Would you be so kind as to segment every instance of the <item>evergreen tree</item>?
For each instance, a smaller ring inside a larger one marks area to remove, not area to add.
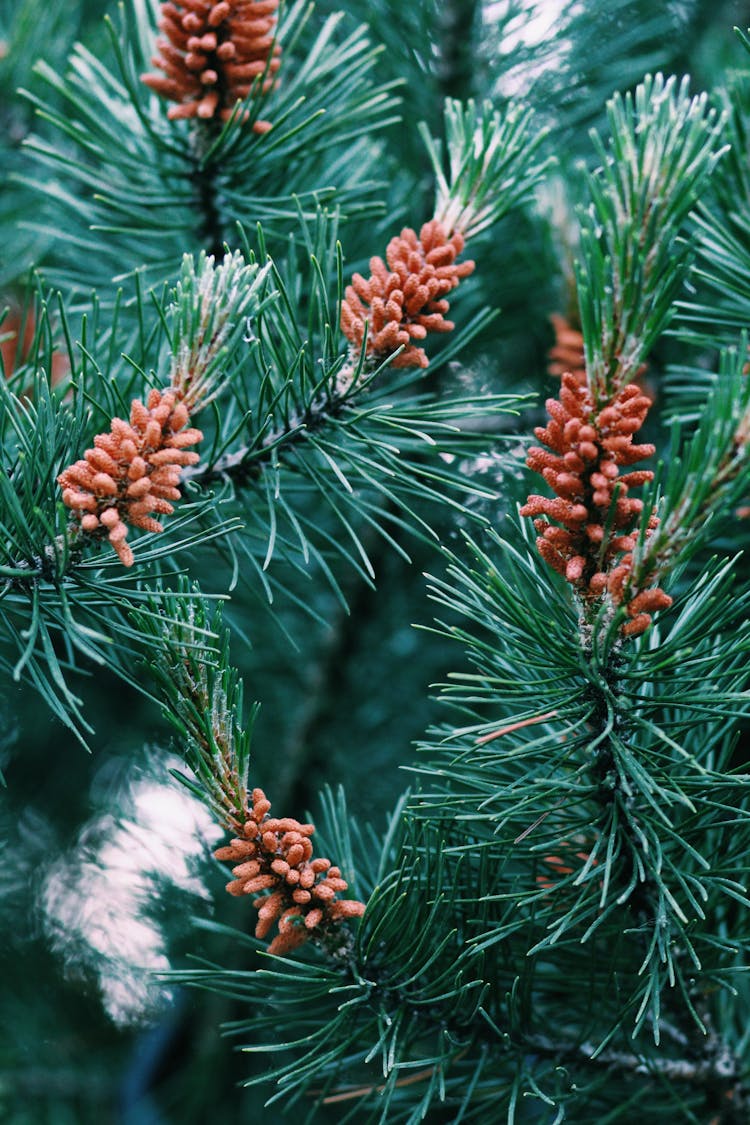
[[[117,6],[0,1],[0,77],[6,181],[0,198],[3,378],[0,382],[0,660],[4,725],[3,1025],[11,1031],[0,1051],[0,1106],[5,1120],[20,1123],[185,1122],[295,1114],[307,1122],[689,1122],[728,1125],[748,1120],[749,778],[745,743],[749,580],[742,554],[748,519],[750,175],[748,171],[750,36],[738,6],[589,2],[564,7],[548,35],[535,40],[532,3],[315,4],[269,0],[128,0]]]

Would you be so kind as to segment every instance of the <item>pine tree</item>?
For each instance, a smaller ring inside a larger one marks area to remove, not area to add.
[[[4,1025],[16,1031],[1,1053],[0,1107],[11,1122],[191,1121],[270,1114],[317,1122],[691,1122],[727,1125],[747,1121],[750,800],[745,744],[748,577],[742,555],[748,515],[748,85],[750,38],[705,3],[568,5],[541,43],[528,37],[529,4],[280,3],[276,0],[128,0],[103,16],[99,5],[0,2],[0,62],[7,185],[0,196],[3,378],[0,382],[0,645],[5,723]]]

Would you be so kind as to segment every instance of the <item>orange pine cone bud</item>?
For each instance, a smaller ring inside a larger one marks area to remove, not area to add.
[[[352,900],[337,900],[336,896],[349,888],[339,869],[326,858],[312,858],[313,825],[300,823],[295,818],[273,818],[268,815],[271,806],[262,790],[254,789],[252,795],[253,804],[242,832],[251,839],[234,839],[228,847],[219,848],[214,854],[216,858],[225,861],[244,860],[232,869],[236,878],[225,887],[234,896],[267,892],[254,900],[259,915],[254,934],[263,940],[278,922],[278,934],[269,945],[269,952],[284,956],[300,945],[316,931],[364,913],[366,904]]]
[[[464,247],[464,236],[456,230],[449,238],[441,223],[434,219],[422,226],[419,236],[411,228],[405,228],[387,246],[385,264],[378,256],[370,260],[371,277],[367,279],[356,273],[346,291],[341,313],[341,327],[344,334],[355,346],[361,348],[365,335],[365,321],[368,325],[366,350],[368,355],[385,357],[402,345],[404,349],[393,361],[393,367],[427,367],[429,361],[424,350],[414,345],[413,340],[423,340],[429,333],[451,331],[455,325],[444,317],[450,308],[445,296],[459,284],[460,279],[474,271],[474,261],[455,262]]]
[[[548,425],[535,428],[535,436],[547,447],[530,447],[527,458],[528,467],[541,474],[557,496],[530,495],[520,514],[534,518],[538,550],[547,563],[565,578],[588,603],[608,593],[615,605],[624,605],[631,619],[622,626],[623,635],[635,636],[651,623],[650,612],[671,605],[671,598],[658,588],[642,591],[631,588],[636,530],[644,502],[629,495],[629,490],[653,479],[651,470],[636,470],[620,474],[620,469],[655,453],[653,444],[633,445],[633,437],[642,426],[652,401],[633,383],[624,387],[603,407],[597,411],[589,386],[574,371],[562,374],[559,399],[547,400]],[[659,524],[655,515],[651,516],[647,535]]]
[[[57,478],[62,490],[63,503],[79,515],[82,530],[91,534],[105,534],[125,567],[134,563],[133,553],[126,541],[129,525],[160,533],[164,527],[152,514],[170,514],[174,510],[171,501],[182,498],[178,486],[183,467],[197,462],[200,456],[184,447],[200,442],[203,436],[200,430],[185,427],[189,419],[187,409],[172,390],[151,390],[145,405],[137,399],[132,402],[129,423],[117,418],[112,420],[110,432],[96,435],[93,449],[86,450],[85,457],[67,468]]]
[[[159,26],[165,37],[157,39],[158,54],[151,61],[163,73],[142,75],[142,81],[158,94],[176,103],[168,111],[169,118],[229,119],[237,103],[253,93],[267,92],[274,84],[280,61],[281,47],[273,42],[279,0],[202,0],[170,0],[162,4]],[[256,121],[252,128],[258,135],[271,129],[271,122]]]

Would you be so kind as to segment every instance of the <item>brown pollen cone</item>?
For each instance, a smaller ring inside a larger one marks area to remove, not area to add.
[[[526,464],[541,474],[556,494],[556,498],[530,495],[520,514],[534,517],[538,548],[545,561],[566,578],[587,603],[608,593],[616,605],[624,605],[630,619],[621,630],[626,635],[638,635],[651,624],[651,611],[671,605],[671,598],[659,589],[637,590],[632,588],[633,554],[643,502],[629,495],[629,490],[653,479],[651,470],[634,470],[621,475],[619,470],[654,454],[652,444],[633,445],[633,436],[642,426],[651,402],[634,383],[626,385],[603,409],[596,411],[588,386],[579,383],[574,373],[564,373],[559,400],[549,399],[546,405],[550,420],[546,427],[535,428],[535,435],[548,448],[530,447]],[[658,518],[652,514],[648,526],[651,531],[658,525]]]
[[[547,354],[548,361],[547,370],[550,375],[560,377],[565,373],[571,373],[580,385],[586,382],[584,346],[582,333],[571,325],[565,317],[554,312],[549,318],[555,334],[555,342]]]
[[[238,101],[249,97],[256,80],[264,76],[256,91],[265,92],[271,88],[280,65],[281,48],[273,40],[278,0],[175,0],[161,4],[160,30],[165,34],[157,40],[158,53],[151,61],[163,73],[142,75],[142,81],[158,94],[176,103],[168,111],[169,118],[229,119]],[[263,133],[272,127],[269,121],[256,121],[252,127],[254,132]]]
[[[154,532],[162,532],[163,525],[153,518],[153,513],[169,514],[174,510],[171,502],[182,498],[178,486],[182,468],[199,460],[198,453],[185,449],[203,440],[201,430],[186,428],[189,418],[187,409],[173,390],[151,390],[145,405],[137,399],[132,402],[129,422],[116,418],[112,420],[110,432],[96,435],[93,448],[86,451],[85,458],[68,467],[57,478],[63,492],[63,502],[79,515],[82,530],[92,534],[106,535],[124,565],[130,567],[134,561],[133,552],[126,542],[128,524]]]
[[[448,332],[455,325],[444,317],[450,307],[446,295],[474,270],[474,261],[455,262],[466,244],[462,234],[457,230],[449,238],[441,223],[434,219],[422,226],[419,236],[411,228],[405,228],[388,243],[385,263],[379,256],[370,259],[371,276],[368,280],[356,272],[346,291],[341,313],[341,329],[351,342],[361,348],[365,334],[365,321],[368,321],[367,354],[384,357],[403,345],[404,349],[393,361],[393,367],[427,367],[429,361],[423,349],[413,344],[412,340],[423,340],[429,332]]]
[[[235,879],[225,887],[229,893],[236,896],[264,892],[254,903],[259,915],[255,930],[256,937],[264,939],[274,924],[278,923],[278,933],[267,948],[270,954],[285,955],[322,930],[347,918],[364,914],[365,903],[335,897],[349,886],[341,876],[340,869],[324,858],[313,858],[312,836],[315,827],[292,818],[272,818],[268,816],[271,806],[263,791],[257,788],[252,793],[253,806],[239,836],[213,854],[219,861],[237,863],[232,869]]]

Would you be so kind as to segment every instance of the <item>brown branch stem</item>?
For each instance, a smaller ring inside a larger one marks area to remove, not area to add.
[[[597,1053],[594,1043],[565,1044],[543,1035],[524,1036],[524,1047],[557,1060],[574,1059],[587,1065],[609,1067],[630,1073],[648,1075],[657,1075],[669,1081],[678,1081],[701,1086],[717,1083],[724,1085],[739,1084],[740,1073],[737,1061],[727,1045],[709,1034],[706,1041],[707,1052],[695,1059],[681,1058],[656,1058],[634,1052],[607,1050]]]

